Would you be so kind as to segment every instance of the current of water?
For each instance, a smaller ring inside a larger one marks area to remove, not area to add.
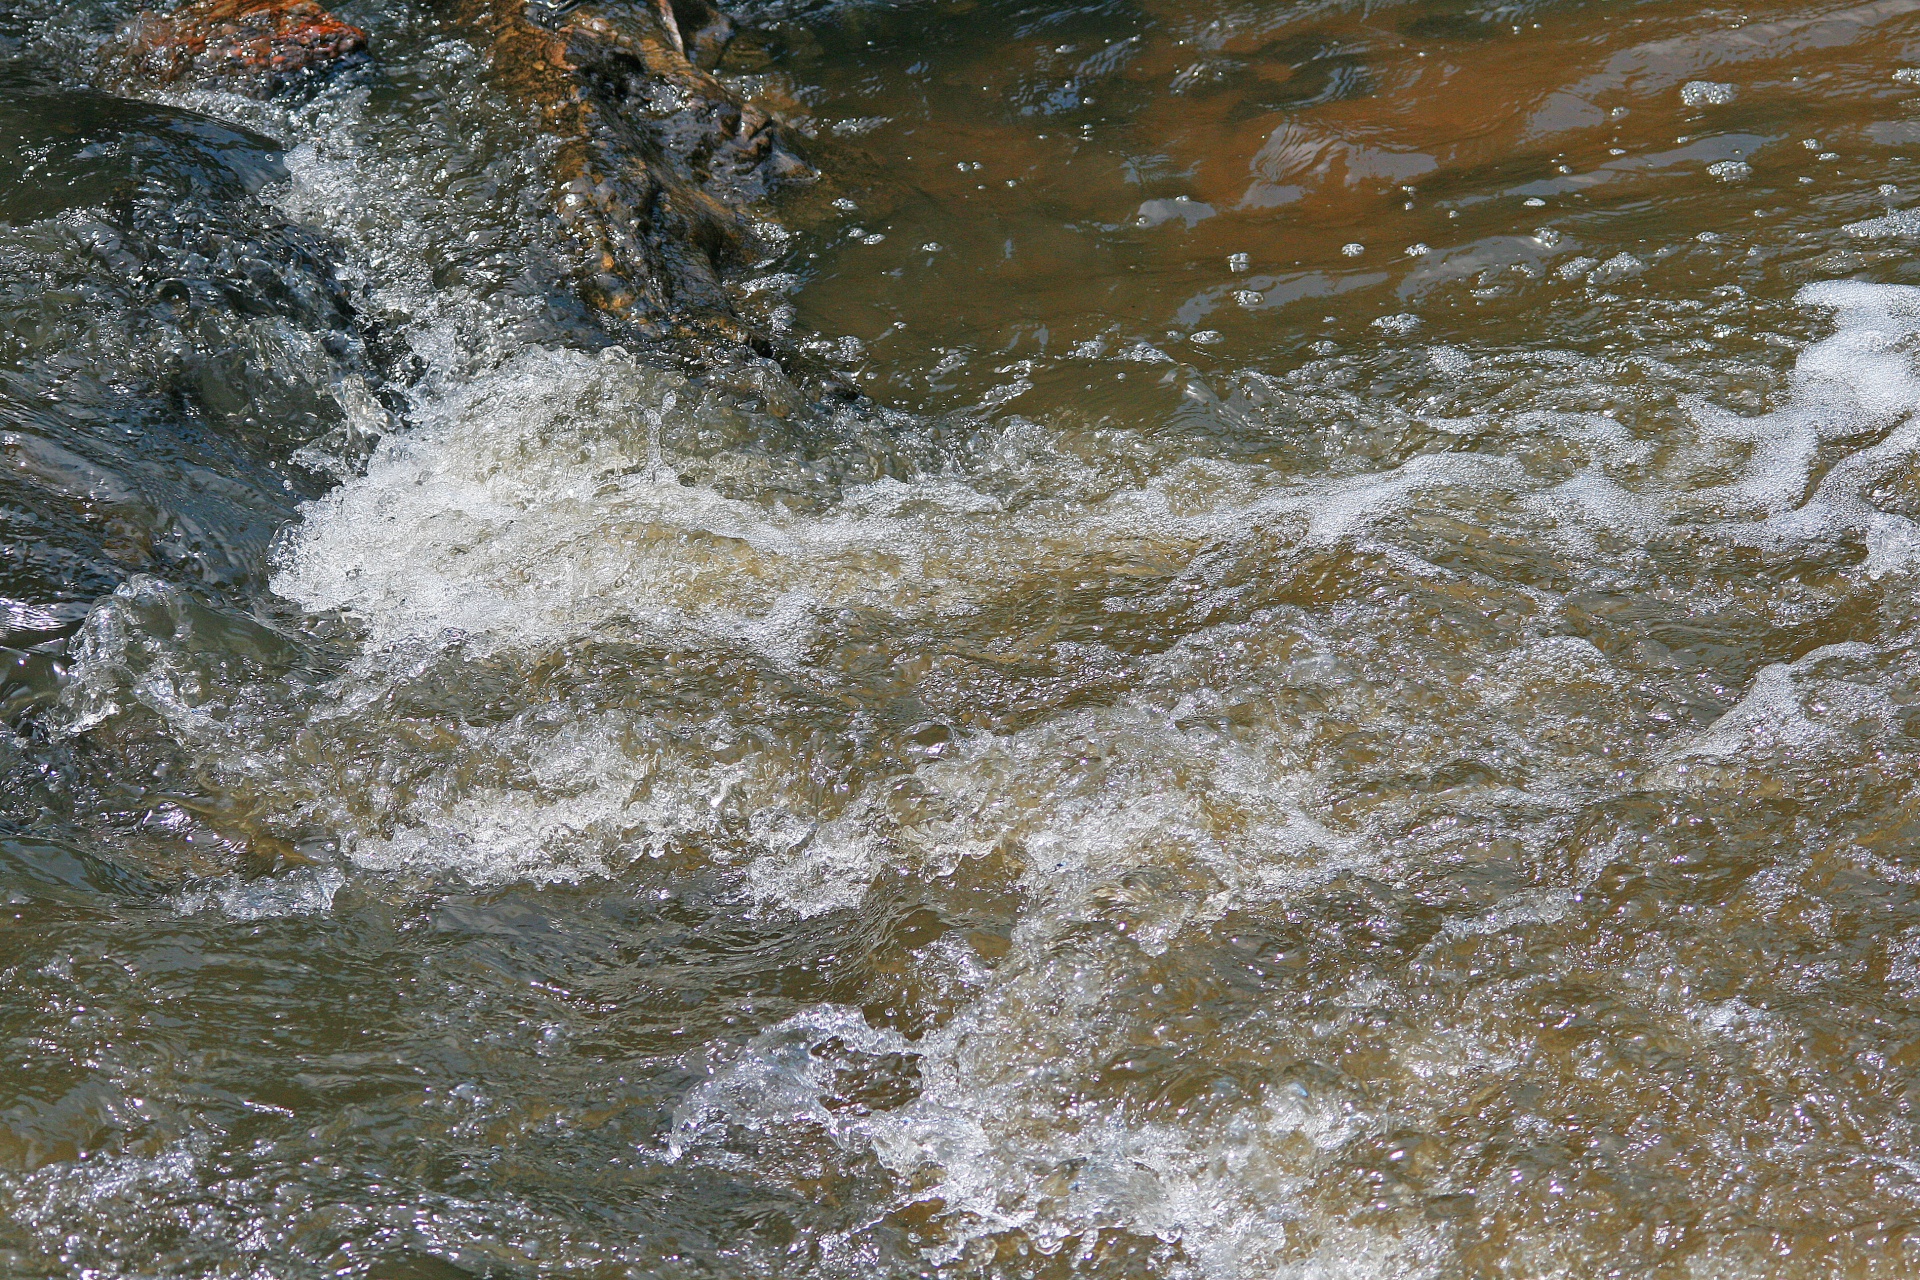
[[[722,71],[805,133],[822,179],[785,199],[781,246],[736,282],[742,310],[868,393],[829,412],[767,372],[762,394],[619,343],[570,297],[539,123],[498,89],[481,43],[434,0],[339,6],[374,35],[374,67],[316,94],[266,104],[202,91],[116,98],[81,75],[127,6],[9,0],[0,10],[0,1271],[25,1278],[1163,1277],[1172,1280],[1912,1277],[1920,1259],[1920,1],[1283,3],[763,0]]]

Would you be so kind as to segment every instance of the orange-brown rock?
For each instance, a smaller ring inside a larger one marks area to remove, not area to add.
[[[123,74],[156,83],[183,82],[238,91],[262,97],[365,58],[367,33],[334,17],[311,0],[194,0],[168,13],[140,12],[108,47],[108,61]]]
[[[527,0],[466,0],[465,18],[491,47],[493,67],[507,88],[540,111],[548,128],[563,140],[555,165],[556,207],[582,248],[582,291],[590,303],[652,335],[691,329],[764,347],[739,321],[721,281],[726,268],[755,254],[755,208],[781,185],[812,176],[780,124],[762,109],[744,102],[706,68],[719,58],[731,29],[723,15],[702,0],[594,0],[561,13]]]

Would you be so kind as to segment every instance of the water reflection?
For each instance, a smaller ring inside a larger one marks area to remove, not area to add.
[[[1420,5],[1364,10],[1258,6],[1227,12],[1109,6],[977,9],[963,5],[855,11],[824,31],[800,18],[732,55],[790,94],[849,173],[864,154],[874,175],[846,197],[852,205],[802,267],[799,319],[829,334],[852,333],[870,346],[867,386],[905,403],[968,404],[992,388],[1036,382],[1023,411],[1087,403],[1084,367],[1066,363],[1090,341],[1118,350],[1141,341],[1207,371],[1300,354],[1305,342],[1352,339],[1356,325],[1406,310],[1386,295],[1430,301],[1420,318],[1446,334],[1541,330],[1501,301],[1578,257],[1667,256],[1699,234],[1724,236],[1717,282],[1758,286],[1816,255],[1794,235],[1868,213],[1908,176],[1896,139],[1910,89],[1898,81],[1904,10],[1884,6],[1703,13],[1654,5],[1468,10]],[[1091,388],[1094,405],[1124,414],[1140,388],[1111,388],[1111,371]],[[1594,326],[1555,322],[1552,341],[1578,344]]]

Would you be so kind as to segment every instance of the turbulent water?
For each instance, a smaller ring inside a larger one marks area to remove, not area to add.
[[[342,6],[374,35],[371,69],[275,104],[189,91],[135,101],[87,84],[96,48],[130,10],[12,0],[0,13],[0,705],[0,1271],[19,1277],[1294,1277],[1903,1277],[1920,1266],[1920,0],[1715,7],[1645,3],[777,2],[749,10],[722,72],[809,136],[820,181],[787,199],[783,248],[736,280],[741,308],[869,396],[821,408],[769,363],[711,371],[628,344],[573,300],[539,122],[497,87],[477,36],[429,3]]]

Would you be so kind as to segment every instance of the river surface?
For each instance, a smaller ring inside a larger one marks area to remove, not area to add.
[[[6,0],[0,33],[0,1273],[41,1278],[1163,1277],[1169,1280],[1913,1277],[1920,1250],[1920,3],[1273,3],[771,0],[749,9],[722,72],[805,133],[821,180],[785,198],[775,251],[735,280],[742,310],[868,395],[822,409],[769,366],[721,375],[618,342],[566,285],[575,251],[551,211],[547,139],[446,5],[345,3],[376,55],[354,78],[270,104],[199,91],[120,98],[85,82],[123,7]]]

